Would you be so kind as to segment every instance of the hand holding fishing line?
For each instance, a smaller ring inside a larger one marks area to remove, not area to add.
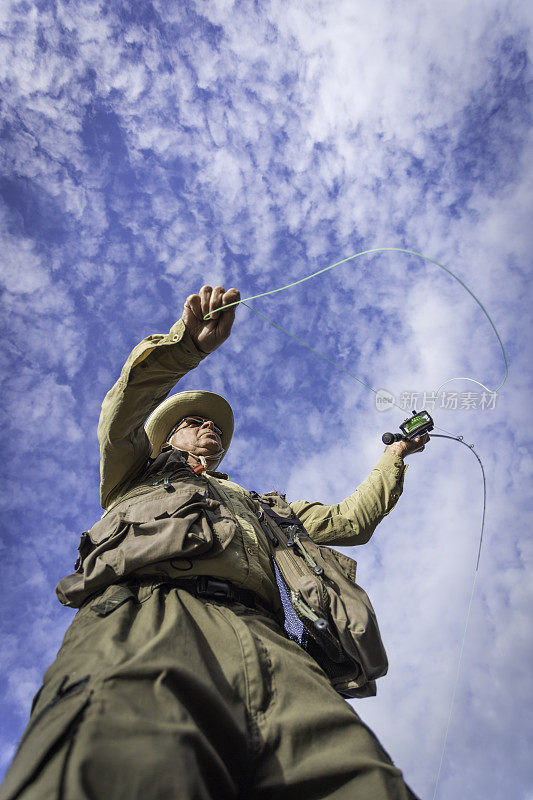
[[[198,294],[189,295],[185,301],[182,319],[186,326],[196,347],[206,354],[213,352],[229,337],[235,317],[236,310],[235,306],[240,302],[240,292],[233,287],[227,291],[219,285],[213,289],[208,285],[203,285]]]

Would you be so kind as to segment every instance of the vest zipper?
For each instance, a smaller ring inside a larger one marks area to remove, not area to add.
[[[292,551],[295,545],[306,562],[312,569],[319,583],[319,589],[325,616],[316,613],[304,600],[300,591],[295,591],[291,589],[284,570],[277,560],[273,551],[272,556],[288,588],[292,604],[297,617],[301,620],[305,618],[311,622],[327,653],[332,660],[339,661],[344,658],[344,651],[330,629],[330,625],[327,619],[329,607],[329,599],[326,588],[320,577],[324,572],[323,568],[318,565],[307,551],[299,536],[297,525],[293,524],[286,526],[279,526],[286,537],[287,533],[289,537],[283,552],[287,560],[295,571],[301,576],[308,574],[303,568],[299,558]],[[271,518],[261,507],[257,513],[257,518],[261,522],[261,526],[274,546],[278,547],[280,543],[274,529],[274,523]],[[251,491],[251,496],[255,499],[260,495]]]
[[[315,575],[322,576],[324,572],[323,568],[318,565],[307,551],[303,543],[300,539],[298,531],[298,526],[294,525],[289,525],[286,529],[282,528],[285,533],[285,529],[289,533],[290,537],[286,545],[290,548],[296,546],[307,564],[312,568]],[[329,607],[329,600],[326,588],[322,580],[319,581],[323,607],[326,611]],[[297,564],[299,560],[291,554],[291,562]],[[298,569],[301,574],[305,574],[305,572],[298,563]]]
[[[227,507],[227,502],[223,496],[218,492],[214,485],[205,475],[201,475],[202,480],[204,480],[208,487],[212,490],[215,497],[217,499],[225,506]],[[230,510],[232,509],[227,509]]]
[[[284,552],[287,559],[295,570],[301,576],[305,576],[305,572],[298,558],[293,554],[290,542],[298,542],[300,549],[307,561],[313,568],[316,567],[323,572],[317,574],[314,569],[316,575],[324,573],[322,569],[318,566],[304,548],[297,533],[292,533],[292,537],[288,542]],[[304,607],[309,611],[305,614],[314,624],[319,620],[325,619],[317,615],[303,600],[298,593],[290,589],[291,599],[295,601],[300,611]],[[321,580],[320,583],[320,591],[323,607],[326,613],[329,606],[329,600],[326,589]],[[287,585],[289,584],[279,564],[277,565],[280,570]],[[315,625],[318,629],[323,630],[327,625],[321,625]],[[268,528],[268,519],[266,515],[264,518]],[[292,528],[297,526],[291,526],[287,528],[288,532]]]
[[[313,624],[317,630],[325,630],[328,626],[327,621],[314,612],[306,602],[302,598],[299,592],[292,590],[290,591],[291,597],[291,601],[294,608],[299,610],[301,614],[309,619]]]
[[[289,542],[291,541],[290,538],[284,551],[289,561],[300,575],[306,575],[298,559],[292,554]],[[264,521],[265,525],[261,527],[266,530],[268,536],[275,545],[279,547],[279,539],[275,536],[274,532],[270,530],[270,523],[269,518],[262,513],[259,519]]]
[[[340,644],[330,630],[330,626],[326,618],[317,614],[303,599],[300,593],[290,589],[291,602],[297,616],[303,621],[302,617],[306,618],[311,622],[325,649],[330,658],[338,663],[346,658],[344,652]]]
[[[291,533],[291,538],[287,544],[290,545],[295,543],[304,559],[313,570],[315,574],[320,576],[324,573],[324,569],[316,563],[312,557],[307,551],[302,541],[297,530],[297,526],[290,526],[286,530]]]

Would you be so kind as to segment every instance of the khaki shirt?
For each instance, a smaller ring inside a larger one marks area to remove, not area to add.
[[[98,427],[101,456],[101,503],[105,510],[116,502],[132,483],[135,476],[147,463],[151,455],[151,446],[144,429],[146,419],[185,374],[196,367],[206,356],[195,345],[183,321],[178,320],[167,335],[157,334],[146,337],[134,349],[125,363],[118,380],[104,399]],[[244,488],[229,480],[226,473],[207,470],[202,474],[214,487],[238,522],[241,536],[236,536],[224,552],[214,557],[200,557],[193,562],[172,560],[172,565],[151,565],[142,570],[143,574],[167,574],[171,577],[186,577],[203,574],[230,580],[236,585],[256,592],[274,608],[279,608],[280,601],[267,538],[256,516],[257,506]],[[289,504],[302,521],[311,538],[319,544],[344,546],[367,543],[379,523],[395,506],[402,492],[406,466],[400,457],[385,451],[380,457],[371,473],[350,496],[336,504],[326,505],[316,501],[298,500]]]

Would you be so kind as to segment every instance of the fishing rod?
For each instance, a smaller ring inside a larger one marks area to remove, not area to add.
[[[399,426],[402,434],[387,432],[382,435],[382,442],[387,445],[391,444],[398,441],[411,441],[429,432],[433,431],[434,425],[433,419],[427,410],[423,410],[418,413],[415,409],[412,416],[408,418]],[[458,441],[466,446],[474,453],[481,467],[483,480],[483,508],[481,530],[476,567],[475,571],[477,572],[479,565],[485,518],[486,498],[486,478],[482,462],[478,455],[474,449],[474,445],[468,445],[464,440],[462,436],[458,436],[432,433],[432,437],[447,438]]]
[[[481,468],[483,483],[483,506],[481,528],[477,560],[457,669],[438,771],[432,800],[436,798],[439,780],[444,758],[453,711],[460,672],[465,641],[469,622],[480,559],[485,520],[486,504],[486,477],[481,459],[472,445],[465,443],[462,435],[457,435],[435,425],[428,411],[424,410],[419,412],[415,410],[410,418],[405,419],[400,426],[401,434],[387,432],[382,435],[382,442],[387,445],[395,441],[414,439],[435,429],[443,431],[442,434],[432,433],[432,437],[451,439],[467,446],[475,456]],[[436,265],[454,278],[474,299],[489,321],[500,345],[505,366],[505,376],[496,389],[490,389],[479,381],[469,377],[451,378],[441,383],[435,394],[436,398],[443,386],[455,380],[469,380],[481,386],[490,393],[498,393],[508,378],[508,362],[503,343],[491,318],[484,306],[467,285],[447,267],[435,260],[414,251],[398,248],[376,248],[361,252],[333,264],[288,285],[225,305],[204,316],[204,320],[212,319],[212,314],[241,303],[275,327],[287,334],[377,395],[377,390],[362,380],[247,304],[245,300],[252,300],[285,290],[347,262],[371,253],[386,252],[399,252],[416,256]],[[397,403],[393,402],[396,407],[404,411]]]

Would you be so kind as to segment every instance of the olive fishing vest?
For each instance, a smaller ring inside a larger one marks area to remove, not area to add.
[[[325,671],[335,689],[345,697],[366,697],[376,695],[375,680],[387,673],[388,663],[374,610],[366,593],[355,582],[357,563],[347,556],[313,541],[283,495],[273,491],[262,495],[251,491],[252,498],[261,505],[263,513],[259,518],[271,543],[278,585],[285,610],[285,628],[315,659]],[[291,629],[290,618],[295,616],[301,622],[300,631]]]
[[[182,450],[165,450],[132,480],[112,507],[89,530],[82,533],[74,573],[60,580],[55,589],[62,605],[78,608],[90,597],[150,565],[181,559],[211,558],[224,551],[238,532],[238,523],[210,482],[193,471]],[[257,507],[257,516],[270,544],[276,577],[285,613],[285,629],[323,668],[336,690],[345,697],[364,697],[376,694],[375,679],[385,674],[388,665],[375,614],[367,595],[355,582],[356,562],[332,549],[314,542],[281,493],[271,492],[263,495],[250,491],[251,500]]]

